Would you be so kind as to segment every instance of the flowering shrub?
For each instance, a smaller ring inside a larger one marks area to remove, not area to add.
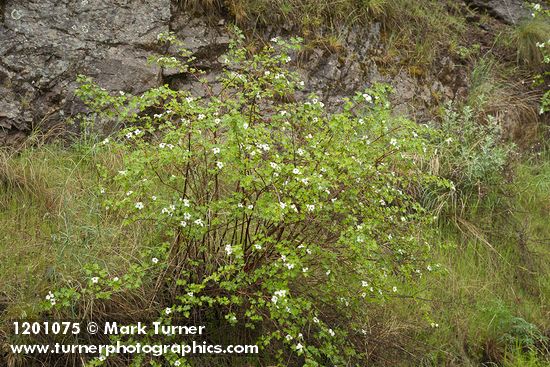
[[[253,330],[254,340],[265,352],[261,358],[287,365],[350,365],[367,357],[364,349],[366,305],[400,295],[417,278],[432,268],[427,259],[430,238],[426,226],[433,218],[414,200],[414,192],[423,184],[449,186],[446,182],[423,172],[418,164],[432,153],[424,128],[406,120],[392,116],[386,96],[390,88],[381,84],[342,101],[340,112],[330,113],[314,94],[304,99],[293,98],[304,83],[287,65],[301,41],[275,39],[258,54],[249,55],[238,37],[227,54],[221,92],[215,94],[208,82],[203,81],[206,96],[201,98],[163,85],[138,96],[108,93],[83,76],[78,93],[98,117],[125,122],[123,130],[99,144],[122,157],[124,168],[113,172],[109,167],[103,167],[101,192],[106,210],[121,215],[127,223],[153,223],[154,231],[150,237],[162,239],[127,279],[103,280],[100,269],[89,275],[94,292],[107,299],[114,285],[120,290],[127,281],[138,287],[145,272],[164,272],[166,286],[177,289],[175,298],[159,310],[161,322],[169,324],[174,320],[191,319],[207,322],[204,310],[215,310],[230,325]],[[172,365],[186,365],[193,362],[174,355],[163,356]],[[171,68],[177,61],[185,71],[186,58],[170,58]],[[175,42],[171,34],[160,36],[161,41]]]

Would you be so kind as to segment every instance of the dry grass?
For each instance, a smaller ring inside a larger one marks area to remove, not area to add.
[[[228,16],[247,32],[255,34],[259,28],[268,29],[274,26],[281,28],[304,37],[309,41],[325,46],[332,51],[337,52],[341,49],[335,41],[344,29],[353,26],[361,26],[373,21],[381,22],[388,45],[400,56],[402,64],[407,62],[417,65],[426,65],[432,62],[437,53],[455,44],[461,43],[458,39],[465,29],[463,19],[454,15],[459,13],[459,5],[450,1],[441,2],[396,0],[225,0],[181,0],[180,5],[183,10],[202,15]],[[392,57],[391,63],[396,63]]]
[[[487,122],[488,118],[495,118],[502,127],[506,137],[517,144],[521,148],[525,148],[531,145],[540,138],[540,118],[538,112],[541,95],[537,91],[530,89],[528,84],[517,79],[522,79],[519,69],[507,70],[495,60],[490,58],[481,58],[473,68],[468,97],[465,102],[476,112],[476,119],[482,123]]]

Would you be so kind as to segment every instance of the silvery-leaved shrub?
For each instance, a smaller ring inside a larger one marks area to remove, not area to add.
[[[140,286],[144,271],[165,274],[165,287],[176,290],[176,296],[158,310],[161,322],[179,324],[231,325],[234,332],[225,337],[232,343],[255,343],[262,349],[257,357],[269,365],[338,366],[362,364],[366,357],[366,315],[370,304],[405,295],[405,290],[431,268],[427,257],[431,244],[427,225],[433,218],[413,198],[422,185],[448,185],[445,181],[424,173],[420,164],[432,154],[425,128],[390,114],[389,87],[380,84],[341,101],[338,112],[330,112],[316,96],[295,97],[304,84],[288,65],[299,47],[300,39],[276,39],[252,56],[242,45],[242,37],[237,37],[224,59],[224,72],[215,89],[187,64],[186,56],[158,59],[197,77],[205,87],[203,98],[164,85],[137,96],[121,93],[108,93],[83,76],[78,94],[100,120],[124,123],[122,130],[97,145],[122,158],[123,170],[102,169],[101,189],[105,210],[120,216],[127,223],[144,223],[153,228],[151,237],[161,241],[134,270],[132,276],[117,281],[117,290],[125,288],[120,283],[131,282],[132,287]],[[88,286],[107,299],[114,283],[95,276]],[[193,359],[166,353],[162,358],[171,365],[193,365]],[[162,42],[178,43],[170,33],[159,37]],[[178,340],[173,336],[165,336],[164,342]]]

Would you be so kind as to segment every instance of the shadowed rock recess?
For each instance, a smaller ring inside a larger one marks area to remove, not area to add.
[[[0,146],[22,139],[35,127],[47,129],[83,108],[72,96],[77,73],[93,77],[105,89],[138,93],[164,82],[183,88],[190,88],[200,95],[200,90],[186,76],[158,70],[147,64],[147,57],[157,51],[156,35],[172,29],[195,54],[199,67],[206,71],[207,79],[214,79],[220,66],[218,60],[229,42],[224,20],[214,23],[187,14],[167,0],[2,0],[0,30]],[[390,82],[397,90],[396,111],[412,113],[420,118],[430,106],[434,95],[452,99],[465,88],[451,59],[440,60],[433,75],[420,82],[403,71],[391,77],[380,74],[372,56],[381,53],[379,24],[373,23],[367,27],[350,28],[344,37],[343,50],[337,54],[321,48],[315,48],[300,61],[300,71],[307,83],[306,92],[317,92],[328,103],[336,103],[339,98],[378,81]],[[522,10],[518,0],[489,1],[477,0],[473,4],[508,22],[515,22],[521,15]]]

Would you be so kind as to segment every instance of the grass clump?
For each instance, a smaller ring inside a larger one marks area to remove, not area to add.
[[[510,41],[516,50],[517,58],[517,62],[522,65],[540,70],[544,60],[540,45],[548,41],[550,30],[550,21],[548,16],[539,16],[526,20],[517,26],[511,29],[510,37]]]

